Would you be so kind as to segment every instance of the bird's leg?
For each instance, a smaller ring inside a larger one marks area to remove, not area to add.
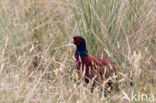
[[[91,93],[93,93],[94,89],[96,86],[95,82],[94,84],[93,82],[91,89]]]

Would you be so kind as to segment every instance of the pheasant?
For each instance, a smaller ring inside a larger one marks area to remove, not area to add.
[[[104,58],[100,58],[93,56],[89,55],[86,47],[86,42],[84,38],[80,36],[74,36],[72,42],[73,43],[76,45],[76,51],[74,56],[76,61],[77,70],[76,70],[79,76],[83,78],[84,78],[85,83],[87,83],[87,84],[91,82],[92,84],[92,89],[91,91],[93,91],[93,89],[97,86],[101,86],[104,82],[105,81],[111,76],[112,76],[112,74],[117,72],[118,68],[117,69],[117,64],[113,62],[110,60]],[[105,68],[106,67],[108,68]]]

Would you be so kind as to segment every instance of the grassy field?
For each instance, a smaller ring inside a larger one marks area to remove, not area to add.
[[[156,103],[156,4],[155,0],[0,0],[0,103]],[[84,81],[78,78],[75,72],[76,67],[73,57],[75,47],[68,44],[74,35],[80,35],[86,38],[87,42],[87,47],[89,51],[89,54],[110,59],[116,62],[119,67],[119,75],[120,79],[116,82],[120,83],[120,91],[110,93],[106,98],[97,87],[92,95],[90,92],[89,86],[84,86]],[[132,98],[133,93],[137,95],[137,99],[132,101]],[[133,86],[130,86],[130,78],[133,82]],[[143,99],[141,98],[142,94],[146,94]],[[152,100],[151,94],[153,95],[155,100]]]

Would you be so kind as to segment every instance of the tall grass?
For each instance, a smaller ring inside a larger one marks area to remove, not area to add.
[[[74,0],[17,0],[1,0],[0,3],[0,103],[56,103],[60,102],[71,103],[101,103],[105,102],[116,103],[124,103],[130,99],[133,90],[136,94],[139,93],[155,94],[156,78],[156,37],[155,33],[156,28],[155,23],[155,0]],[[120,91],[111,93],[106,97],[102,94],[98,88],[97,88],[92,95],[89,90],[89,87],[85,86],[83,80],[79,80],[75,72],[75,63],[72,57],[75,49],[74,47],[66,45],[74,35],[80,35],[86,38],[88,51],[92,55],[111,59],[117,63],[119,67],[120,78],[118,82],[120,83]],[[130,85],[131,78],[133,82],[133,86]],[[138,103],[137,101],[128,101],[133,103]]]

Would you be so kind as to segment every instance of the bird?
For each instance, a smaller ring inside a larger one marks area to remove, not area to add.
[[[91,92],[93,92],[94,88],[98,86],[102,86],[102,85],[111,75],[112,74],[117,72],[118,70],[117,64],[114,62],[110,60],[104,58],[100,58],[95,56],[89,55],[88,51],[86,47],[86,43],[85,39],[81,36],[74,36],[71,41],[72,43],[76,45],[76,50],[74,56],[76,63],[76,71],[80,78],[81,76],[87,84],[92,83]],[[105,68],[106,67],[108,68]]]

